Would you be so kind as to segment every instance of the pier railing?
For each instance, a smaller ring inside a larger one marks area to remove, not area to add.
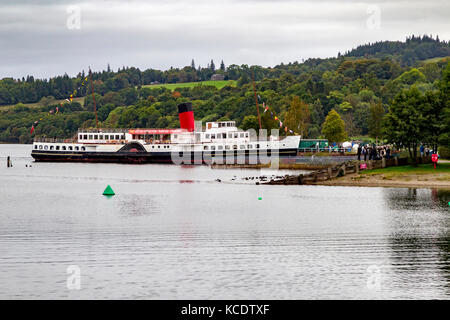
[[[314,147],[310,148],[300,148],[299,147],[298,152],[303,153],[326,153],[324,152],[333,153],[352,153],[353,151],[351,147],[349,148],[345,148],[341,147],[337,148],[332,148],[330,149],[329,147],[323,148],[317,148]]]
[[[85,128],[80,128],[79,130],[78,128],[78,133],[128,133],[129,131],[129,129],[119,128],[103,128],[99,129]]]
[[[78,142],[77,139],[72,138],[68,139],[47,138],[45,137],[36,137],[35,139],[34,137],[34,142],[47,143],[76,143]]]

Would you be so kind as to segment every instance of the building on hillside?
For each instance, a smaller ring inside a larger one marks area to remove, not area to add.
[[[221,74],[215,74],[211,76],[211,81],[223,81],[225,78],[225,76]]]

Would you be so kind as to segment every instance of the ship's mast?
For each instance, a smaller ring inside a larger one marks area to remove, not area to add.
[[[89,68],[89,74],[91,85],[92,96],[93,98],[94,110],[96,122],[97,131],[99,131],[98,119],[96,107],[96,104],[94,92],[94,87],[93,83],[92,74],[90,67]]]
[[[255,85],[254,75],[253,68],[251,71],[253,87],[254,94],[256,106],[257,108],[257,112],[259,124],[260,129],[262,129],[261,120],[259,109],[259,106],[257,96]]]

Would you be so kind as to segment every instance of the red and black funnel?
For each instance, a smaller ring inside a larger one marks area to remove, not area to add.
[[[192,103],[188,102],[187,103],[183,103],[179,105],[178,104],[178,109],[180,124],[180,128],[188,130],[190,132],[194,131],[195,127],[194,115],[193,112]]]

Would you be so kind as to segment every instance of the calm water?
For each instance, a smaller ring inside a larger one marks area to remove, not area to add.
[[[0,145],[0,298],[38,298],[199,299],[319,299],[339,298],[352,299],[403,298],[450,299],[450,190],[301,186],[259,186],[242,183],[240,177],[274,173],[269,171],[211,169],[205,166],[187,167],[160,165],[70,164],[34,163],[29,156],[30,146]],[[78,265],[81,272],[81,290],[67,289],[67,267]],[[110,198],[100,195],[109,183],[118,195]],[[6,155],[12,155],[14,168],[6,169]]]

